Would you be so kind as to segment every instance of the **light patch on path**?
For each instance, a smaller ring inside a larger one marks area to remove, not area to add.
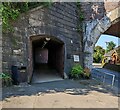
[[[20,96],[7,98],[3,100],[2,105],[3,108],[118,108],[118,98],[117,96],[113,96],[107,93],[103,93],[96,91],[92,91],[88,93],[90,94],[84,95],[72,95],[68,92],[49,93],[41,94],[37,95],[25,96]]]

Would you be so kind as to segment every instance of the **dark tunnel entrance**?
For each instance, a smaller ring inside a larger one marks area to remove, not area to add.
[[[53,81],[62,79],[64,75],[64,43],[61,41],[60,40],[46,37],[43,37],[38,40],[34,40],[32,43],[33,57],[33,73],[32,82],[35,83],[50,81]]]

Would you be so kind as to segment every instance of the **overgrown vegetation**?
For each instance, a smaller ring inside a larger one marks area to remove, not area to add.
[[[69,77],[73,79],[82,79],[80,78],[85,79],[89,79],[90,77],[90,70],[87,68],[83,69],[81,65],[77,64],[75,64],[72,68],[70,74],[70,76]]]
[[[82,69],[81,65],[77,64],[73,66],[70,74],[72,78],[78,79],[82,76],[83,72],[83,67]]]
[[[21,13],[23,13],[31,9],[36,7],[41,6],[45,7],[46,6],[50,6],[51,4],[51,2],[2,2],[2,5],[0,7],[0,12],[2,13],[1,17],[2,15],[2,26],[3,30],[2,28],[3,32],[10,31],[12,31],[13,30],[11,24],[11,22],[17,19]]]
[[[2,86],[11,86],[12,84],[12,79],[10,75],[6,73],[0,73],[0,79],[2,82]]]
[[[23,13],[33,8],[40,6],[46,7],[47,6],[51,6],[53,2],[50,0],[47,1],[49,2],[2,2],[2,5],[0,7],[0,12],[2,12],[2,28],[3,32],[9,31],[13,31],[13,29],[11,25],[11,22],[17,19],[21,13]],[[77,2],[78,11],[79,21],[77,28],[77,31],[80,31],[78,32],[82,31],[82,26],[81,22],[84,20],[84,16],[82,10],[81,11],[81,6],[80,2]]]
[[[78,10],[77,12],[78,12],[79,21],[77,27],[77,31],[80,32],[82,31],[82,22],[84,19],[84,15],[81,9],[81,5],[80,2],[77,2],[77,6]]]
[[[84,16],[82,10],[81,11],[81,6],[80,2],[77,2],[78,13],[79,17],[79,21],[83,21],[84,20]]]

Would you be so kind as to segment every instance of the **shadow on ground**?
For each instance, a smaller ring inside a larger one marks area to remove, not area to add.
[[[112,95],[119,95],[110,89],[112,88],[106,87],[100,83],[95,80],[92,79],[88,80],[81,80],[77,81],[71,80],[66,79],[68,80],[64,80],[58,81],[50,82],[35,84],[30,84],[32,85],[25,84],[17,86],[7,87],[3,88],[2,93],[2,100],[5,100],[5,98],[20,96],[25,96],[25,95],[29,96],[34,95],[38,95],[36,96],[42,95],[48,93],[52,93],[63,92],[67,94],[76,95],[87,95],[92,91],[96,91],[108,94],[108,93]]]

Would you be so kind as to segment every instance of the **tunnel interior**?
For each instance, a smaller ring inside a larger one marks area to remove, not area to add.
[[[53,80],[58,78],[58,79],[63,77],[64,69],[64,43],[61,41],[57,39],[45,38],[45,37],[38,40],[36,40],[32,42],[33,58],[33,82],[41,82],[46,80],[50,80],[54,79]]]

